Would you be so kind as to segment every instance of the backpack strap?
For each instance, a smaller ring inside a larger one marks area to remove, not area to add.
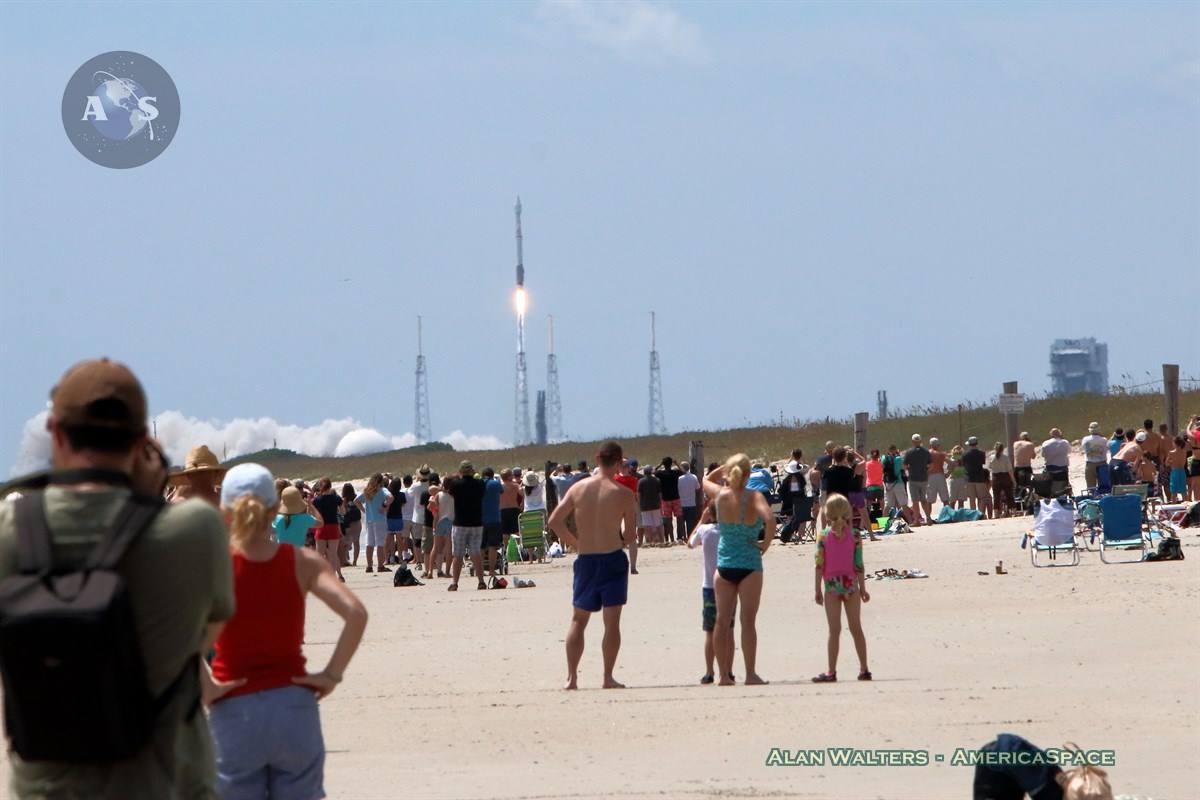
[[[0,498],[14,491],[27,492],[41,490],[53,485],[67,485],[86,482],[109,484],[124,487],[131,487],[131,479],[129,475],[116,471],[97,468],[82,468],[69,470],[44,470],[20,476],[0,485]]]
[[[98,468],[80,468],[78,469],[50,471],[47,475],[47,484],[52,485],[69,485],[81,483],[99,483],[132,489],[132,481],[129,475],[120,471]]]
[[[51,536],[45,511],[43,494],[40,490],[23,495],[16,501],[17,553],[18,570],[24,574],[36,574],[44,577],[50,574],[53,564]]]
[[[155,499],[132,497],[123,505],[110,529],[91,552],[85,566],[85,570],[89,571],[97,569],[110,570],[116,566],[132,544],[150,525],[166,505],[159,497]]]

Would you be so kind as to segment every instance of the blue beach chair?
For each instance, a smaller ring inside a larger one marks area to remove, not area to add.
[[[1149,541],[1143,532],[1143,519],[1142,498],[1135,494],[1115,494],[1102,497],[1099,501],[1101,530],[1100,549],[1100,556],[1103,563],[1138,563],[1144,560],[1149,546]],[[1138,560],[1109,561],[1106,557],[1106,550],[1133,550],[1138,549]]]

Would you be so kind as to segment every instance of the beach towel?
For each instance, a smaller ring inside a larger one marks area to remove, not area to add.
[[[935,520],[936,523],[949,523],[967,521],[976,521],[982,517],[981,511],[975,509],[965,508],[955,509],[944,505],[939,512]]]

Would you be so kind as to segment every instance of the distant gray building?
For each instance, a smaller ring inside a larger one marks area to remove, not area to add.
[[[1084,392],[1099,394],[1108,394],[1107,345],[1092,338],[1078,339],[1058,339],[1053,342],[1050,352],[1050,375],[1052,382],[1052,393],[1056,395],[1067,395]]]

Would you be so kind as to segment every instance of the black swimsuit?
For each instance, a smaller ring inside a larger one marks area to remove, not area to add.
[[[718,567],[717,571],[719,576],[725,580],[734,584],[738,584],[747,577],[757,570],[726,567]]]

